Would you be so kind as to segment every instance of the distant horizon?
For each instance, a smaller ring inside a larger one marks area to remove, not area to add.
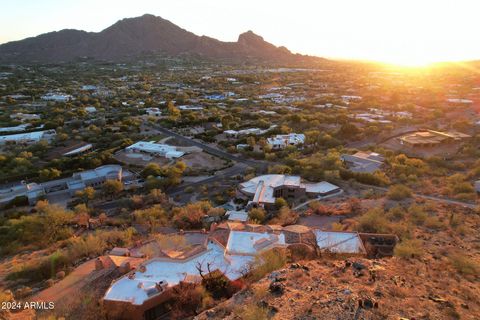
[[[100,5],[90,0],[80,3],[71,1],[47,0],[40,3],[30,0],[25,0],[20,3],[6,3],[0,15],[0,44],[6,43],[65,29],[75,29],[90,32],[100,32],[120,20],[150,14],[161,17],[195,34],[208,36],[223,41],[236,42],[239,34],[251,30],[276,46],[284,46],[294,53],[320,57],[335,60],[349,60],[415,66],[427,65],[433,63],[471,61],[480,59],[480,44],[474,41],[475,33],[480,27],[480,23],[475,20],[475,2],[466,0],[457,2],[454,6],[447,1],[391,1],[388,5],[378,0],[365,0],[360,4],[350,0],[316,3],[300,0],[295,7],[280,1],[263,1],[259,4],[249,0],[241,3],[224,3],[218,0],[202,1],[185,0],[174,3],[159,3],[152,0],[138,0],[133,7],[129,1],[102,1]]]

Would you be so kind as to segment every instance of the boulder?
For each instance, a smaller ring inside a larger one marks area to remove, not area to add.
[[[269,286],[269,291],[273,294],[278,295],[282,295],[285,291],[285,286],[283,283],[275,281],[273,281]]]

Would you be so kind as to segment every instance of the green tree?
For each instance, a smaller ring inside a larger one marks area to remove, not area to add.
[[[280,197],[279,197],[275,199],[275,206],[278,210],[284,207],[288,207],[288,203],[287,202],[284,198]]]
[[[121,181],[117,180],[106,180],[102,187],[102,189],[103,193],[107,196],[112,197],[119,194],[122,190],[123,192],[123,184]]]
[[[86,205],[88,208],[89,201],[94,199],[95,195],[95,191],[96,192],[94,188],[89,186],[82,190],[80,190],[76,192],[76,196],[82,199],[82,200]]]
[[[253,208],[249,211],[248,216],[250,221],[254,222],[261,223],[265,222],[266,218],[266,211],[262,208]]]
[[[162,170],[160,166],[156,163],[150,163],[145,166],[141,173],[142,177],[146,178],[146,177],[150,176],[154,176],[154,177],[158,176],[162,174]]]

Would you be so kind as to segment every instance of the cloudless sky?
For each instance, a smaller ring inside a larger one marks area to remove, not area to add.
[[[275,45],[283,45],[295,52],[333,58],[347,58],[375,60],[405,64],[419,64],[437,61],[475,59],[480,59],[480,0],[282,0],[101,0],[0,0],[0,43],[17,40],[47,32],[70,28],[99,32],[122,18],[139,16],[148,13],[160,16],[198,35],[205,35],[225,41],[236,41],[240,33],[251,30]]]

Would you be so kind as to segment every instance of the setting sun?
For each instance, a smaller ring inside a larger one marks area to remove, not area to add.
[[[172,1],[150,0],[0,0],[0,225],[0,319],[130,320],[333,319],[480,319],[480,40],[480,0],[190,0]]]

